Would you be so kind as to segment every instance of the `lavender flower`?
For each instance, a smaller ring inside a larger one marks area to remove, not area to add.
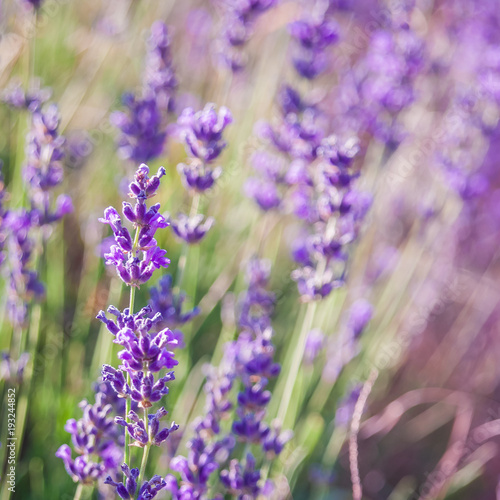
[[[26,109],[32,113],[40,110],[43,104],[49,100],[51,96],[51,88],[40,88],[40,81],[35,81],[31,87],[26,91],[24,91],[22,84],[14,81],[10,83],[8,87],[0,94],[0,99],[11,107],[19,109]]]
[[[166,132],[162,124],[162,116],[161,111],[156,101],[153,97],[138,98],[130,94],[124,94],[122,99],[123,105],[127,108],[126,112],[117,111],[112,113],[110,118],[113,125],[120,129],[121,133],[117,143],[119,153],[122,158],[130,160],[134,162],[146,162],[158,157],[163,151],[164,145],[166,138]]]
[[[174,110],[174,102],[173,97],[178,84],[176,76],[173,69],[171,52],[170,51],[170,38],[167,27],[162,21],[157,21],[152,25],[150,36],[148,40],[148,51],[146,57],[146,66],[144,76],[144,94],[148,96],[154,97],[159,109],[164,110],[169,112]]]
[[[22,382],[25,369],[30,358],[29,353],[22,353],[17,360],[12,359],[11,355],[7,352],[2,351],[0,354],[0,380],[8,381],[14,385],[18,385]]]
[[[191,108],[186,108],[179,117],[178,123],[182,131],[182,136],[186,146],[186,150],[188,154],[200,160],[205,164],[211,163],[220,155],[226,144],[222,137],[225,129],[232,121],[232,116],[229,110],[225,107],[221,107],[217,113],[214,104],[208,103],[203,110],[196,112]]]
[[[153,476],[149,481],[145,481],[139,488],[138,495],[139,496],[135,497],[138,486],[137,482],[139,477],[139,469],[136,468],[130,469],[127,464],[123,464],[122,467],[123,474],[125,477],[125,484],[116,482],[109,475],[104,482],[104,483],[114,487],[119,497],[125,500],[133,499],[142,500],[150,500],[156,497],[157,493],[166,487],[166,482],[158,475]]]
[[[91,484],[108,473],[116,470],[122,458],[122,454],[118,446],[120,435],[110,415],[113,407],[109,404],[105,404],[106,395],[100,392],[96,392],[95,401],[93,405],[84,400],[79,405],[83,412],[82,418],[78,420],[71,419],[66,422],[65,430],[70,433],[74,448],[79,456],[73,460],[71,454],[71,448],[67,445],[63,445],[58,449],[56,456],[62,459],[68,473],[75,482],[80,482],[84,484]]]
[[[44,286],[39,279],[38,273],[32,269],[32,262],[35,249],[35,244],[30,234],[37,225],[37,213],[21,210],[8,212],[3,223],[3,229],[7,237],[7,248],[9,267],[9,288],[7,304],[8,313],[11,323],[25,327],[28,316],[28,305],[33,300],[39,301],[43,299],[45,292]]]
[[[211,217],[207,217],[204,221],[204,217],[201,213],[191,217],[181,213],[178,214],[176,219],[172,219],[171,222],[172,228],[177,237],[189,244],[198,244],[205,236],[214,223],[214,219]]]
[[[173,110],[174,106],[173,96],[177,85],[177,80],[173,70],[170,49],[170,41],[166,25],[158,20],[153,24],[148,42],[148,50],[144,75],[142,95],[123,94],[123,103],[127,110],[126,112],[116,111],[111,116],[111,123],[121,130],[118,142],[118,149],[121,157],[137,162],[146,162],[158,157],[163,151],[167,137],[165,113]]]
[[[183,312],[183,305],[186,298],[185,293],[181,292],[175,294],[173,290],[172,276],[167,274],[161,278],[158,284],[158,288],[150,288],[150,304],[154,313],[160,313],[162,318],[158,325],[163,327],[167,326],[171,328],[179,327],[190,321],[199,314],[200,310],[197,306],[189,311]],[[181,337],[178,341],[182,342]]]
[[[319,329],[315,329],[310,331],[306,339],[303,358],[305,363],[309,365],[313,364],[324,346],[325,340],[325,336]]]
[[[274,360],[274,348],[271,342],[272,333],[268,316],[272,313],[274,296],[268,292],[266,307],[258,310],[249,322],[247,315],[240,323],[244,329],[237,340],[226,344],[223,358],[219,366],[206,368],[207,381],[205,385],[206,401],[204,415],[195,421],[195,437],[190,440],[190,457],[176,457],[172,462],[172,468],[180,473],[182,481],[181,487],[173,476],[168,479],[167,487],[173,494],[173,499],[192,498],[202,498],[206,495],[208,479],[231,454],[236,441],[259,445],[271,460],[280,453],[291,436],[291,432],[281,432],[280,426],[275,422],[271,428],[264,420],[271,393],[267,388],[269,379],[278,376],[281,367]],[[229,469],[220,472],[220,482],[230,493],[236,495],[253,494],[269,492],[270,483],[259,485],[260,473],[255,467],[255,461],[250,453],[244,466],[236,459],[232,460]],[[247,281],[250,289],[242,296],[242,304],[251,302],[256,291],[264,297],[269,278],[270,267],[269,262],[252,259],[247,266]],[[221,421],[229,416],[234,410],[231,434],[221,438]],[[235,402],[231,401],[231,390],[236,384],[241,385]]]
[[[299,47],[298,54],[293,61],[294,66],[299,75],[307,79],[311,80],[317,77],[326,67],[324,52],[327,47],[337,42],[339,37],[338,33],[339,29],[338,24],[324,15],[318,18],[304,19],[293,22],[289,26],[290,33],[297,42]]]
[[[135,176],[135,181],[131,183],[129,196],[137,201],[134,207],[129,203],[123,202],[123,214],[128,221],[132,223],[136,230],[136,236],[133,240],[128,229],[122,226],[121,218],[115,208],[109,207],[105,210],[104,215],[99,221],[110,225],[113,231],[116,245],[111,245],[110,252],[105,254],[106,265],[114,265],[119,276],[127,285],[138,286],[148,281],[151,277],[154,270],[162,267],[167,268],[170,262],[166,256],[166,251],[159,248],[154,237],[156,231],[169,225],[165,218],[159,214],[160,205],[156,204],[148,208],[145,201],[155,195],[160,183],[160,178],[166,173],[162,166],[156,175],[149,178],[149,168],[143,163],[137,170]],[[142,258],[138,257],[142,254]]]
[[[252,33],[257,18],[272,7],[277,4],[277,0],[223,0],[221,4],[223,11],[223,21],[224,29],[219,44],[218,52],[223,63],[234,72],[241,71],[245,66],[245,55],[243,51],[244,47],[248,42]]]

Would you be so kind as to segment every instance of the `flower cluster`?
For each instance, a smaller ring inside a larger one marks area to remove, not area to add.
[[[124,484],[115,482],[109,475],[105,480],[104,483],[112,486],[116,489],[116,492],[121,499],[128,500],[137,498],[137,500],[150,500],[154,498],[158,492],[165,488],[166,482],[158,475],[153,476],[149,481],[146,481],[139,487],[138,496],[135,496],[138,487],[139,469],[135,468],[131,469],[124,463],[121,468],[126,479]]]
[[[252,34],[254,26],[258,17],[276,5],[279,0],[223,0],[221,6],[223,11],[222,22],[224,27],[221,36],[218,40],[218,52],[222,61],[231,71],[236,72],[241,71],[246,66],[246,56],[244,49]]]
[[[290,24],[289,30],[297,45],[297,53],[293,59],[293,65],[298,74],[304,78],[312,80],[325,70],[326,64],[326,58],[324,53],[327,48],[337,42],[339,38],[339,28],[336,22],[328,17],[328,10],[319,16],[312,16],[309,18],[298,20]]]
[[[247,182],[246,191],[263,210],[279,209],[293,212],[296,218],[307,222],[293,248],[293,257],[301,267],[292,273],[304,302],[324,298],[344,283],[347,266],[348,247],[357,237],[363,219],[371,203],[371,197],[355,189],[355,182],[360,173],[354,161],[362,149],[356,135],[331,133],[328,116],[318,105],[301,96],[299,92],[285,84],[278,94],[280,121],[276,124],[261,124],[257,132],[273,148],[274,152],[261,151],[253,155],[253,164],[258,175]],[[294,58],[294,64],[300,75],[309,80],[315,79],[324,68],[325,49],[338,40],[338,30],[336,22],[330,18],[330,12],[326,10],[320,18],[300,20],[291,24],[290,31],[301,47],[301,55]]]
[[[154,238],[156,231],[160,228],[166,228],[169,224],[159,212],[160,204],[155,204],[148,208],[146,204],[147,200],[155,195],[158,189],[161,177],[166,173],[162,166],[156,175],[149,177],[149,168],[143,163],[136,171],[135,180],[129,186],[129,196],[136,201],[134,206],[127,202],[123,203],[123,215],[134,227],[136,231],[134,240],[127,228],[122,225],[121,218],[116,209],[109,206],[104,212],[104,217],[98,221],[110,225],[114,235],[115,245],[111,245],[110,252],[105,254],[106,264],[115,266],[118,275],[127,285],[138,286],[147,282],[151,277],[155,269],[167,268],[170,262],[166,256],[166,251],[158,247],[157,242]]]
[[[200,309],[195,306],[192,310],[183,312],[183,306],[186,296],[184,292],[175,293],[173,289],[172,276],[167,274],[162,277],[158,283],[158,288],[150,288],[150,305],[154,313],[161,313],[161,320],[158,326],[173,328],[180,327],[191,320],[200,313]]]
[[[41,88],[39,80],[35,82],[26,92],[21,83],[15,81],[10,83],[8,87],[0,94],[0,99],[11,107],[19,109],[25,109],[31,112],[39,111],[43,104],[49,100],[52,92],[50,88]]]
[[[222,171],[220,167],[212,167],[213,162],[219,157],[226,146],[223,136],[224,130],[232,121],[232,116],[228,109],[222,106],[217,112],[214,104],[207,104],[203,110],[196,112],[191,108],[187,108],[183,111],[178,120],[181,136],[184,142],[189,159],[186,164],[182,163],[177,167],[185,187],[196,196],[212,188]],[[209,217],[205,219],[202,214],[192,213],[188,215],[180,213],[171,222],[174,233],[182,240],[190,244],[195,244],[201,241],[213,224],[213,219]]]
[[[18,385],[23,381],[24,372],[30,358],[29,353],[22,353],[17,360],[14,360],[8,352],[1,351],[0,354],[0,380],[8,381],[14,385]]]
[[[121,156],[135,162],[145,162],[158,157],[163,151],[167,137],[166,126],[166,113],[174,109],[173,97],[177,86],[177,81],[173,69],[170,48],[170,41],[166,25],[157,20],[152,26],[150,36],[148,40],[148,52],[146,58],[146,66],[144,74],[142,95],[136,96],[128,93],[123,96],[123,105],[127,108],[126,112],[117,111],[111,114],[111,121],[121,132],[118,141],[118,149]]]
[[[253,302],[257,309],[250,319],[246,307],[241,308],[244,312],[240,320],[243,329],[237,340],[226,344],[223,358],[219,366],[206,368],[207,380],[205,387],[206,401],[204,415],[195,421],[195,437],[191,440],[189,457],[175,457],[170,466],[180,474],[182,481],[181,487],[174,477],[170,476],[167,487],[172,493],[174,499],[191,498],[206,498],[210,476],[223,465],[232,454],[237,442],[258,446],[270,460],[277,456],[291,437],[291,432],[282,432],[277,421],[270,428],[264,420],[271,393],[267,388],[269,379],[278,376],[281,367],[274,360],[274,348],[271,341],[272,333],[269,317],[273,310],[273,295],[267,292],[268,298],[262,302],[269,277],[269,263],[255,259],[248,264],[247,277],[249,288],[240,301],[248,307]],[[220,471],[220,484],[231,494],[243,498],[248,494],[251,498],[269,493],[271,484],[265,481],[262,485],[260,470],[256,469],[256,458],[249,452],[243,462],[235,458],[229,463],[229,468]],[[232,415],[231,433],[224,436],[220,423]],[[240,389],[234,402],[231,398],[232,388],[239,385]],[[263,308],[258,305],[262,303],[266,304]]]
[[[62,459],[68,473],[74,481],[86,484],[92,484],[98,479],[116,470],[122,459],[122,453],[120,449],[120,440],[121,434],[115,425],[111,414],[114,407],[107,402],[107,395],[98,389],[95,398],[95,403],[91,404],[85,400],[79,405],[83,412],[83,416],[79,420],[71,419],[66,422],[65,430],[70,433],[74,449],[79,456],[73,459],[71,449],[68,445],[62,445],[57,451],[56,456]]]

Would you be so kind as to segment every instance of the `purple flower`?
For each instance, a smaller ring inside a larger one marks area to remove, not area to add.
[[[213,217],[207,217],[204,222],[204,217],[201,213],[191,217],[186,216],[188,215],[182,214],[178,214],[177,219],[171,220],[172,229],[177,236],[189,244],[195,244],[201,241],[212,226],[214,222]]]
[[[320,73],[324,71],[326,65],[324,52],[327,47],[337,42],[339,37],[338,33],[339,29],[337,23],[324,17],[316,19],[306,19],[295,21],[289,25],[289,31],[293,38],[297,41],[298,47],[297,55],[293,58],[293,63],[296,70],[302,77],[311,80],[317,77]]]
[[[144,95],[154,98],[159,109],[173,112],[174,106],[173,96],[178,85],[177,79],[173,69],[171,52],[170,51],[170,39],[167,26],[162,21],[157,21],[152,24],[150,36],[148,40],[148,51],[146,57],[146,66],[144,74]]]
[[[164,167],[160,168],[157,175],[149,178],[149,168],[143,163],[136,171],[135,179],[129,186],[130,191],[129,196],[136,201],[134,208],[130,203],[123,202],[123,215],[136,227],[136,235],[134,241],[128,229],[122,226],[121,218],[115,208],[109,206],[104,212],[104,217],[98,220],[103,223],[109,224],[113,232],[116,245],[112,245],[109,252],[104,255],[106,264],[115,266],[117,273],[126,284],[136,286],[147,282],[151,277],[155,269],[168,267],[170,262],[166,255],[166,251],[159,248],[154,236],[158,229],[168,227],[169,223],[163,216],[159,214],[160,205],[156,204],[148,208],[145,201],[155,195],[160,183],[160,179],[165,173]]]
[[[187,312],[182,312],[184,302],[186,297],[182,291],[177,294],[173,292],[172,276],[167,274],[161,278],[158,284],[158,288],[150,288],[150,304],[154,313],[160,313],[162,318],[157,326],[167,326],[172,328],[181,326],[190,321],[200,313],[198,306]],[[178,341],[183,342],[181,337]]]
[[[148,415],[149,432],[147,432],[143,420],[132,410],[128,415],[128,420],[132,423],[128,423],[123,417],[116,417],[115,422],[120,425],[125,427],[127,431],[133,440],[132,446],[144,447],[149,443],[156,446],[160,446],[169,436],[169,435],[180,427],[173,421],[169,428],[159,429],[160,423],[160,419],[167,415],[167,412],[163,406],[154,414]]]
[[[14,385],[20,385],[23,379],[23,374],[30,357],[29,353],[22,353],[16,361],[12,358],[8,352],[2,351],[0,354],[0,380],[7,381]]]
[[[208,168],[203,162],[197,159],[193,159],[187,164],[180,164],[176,167],[181,176],[182,182],[186,189],[195,191],[201,193],[211,188],[222,173],[222,168],[220,167],[213,169]]]
[[[15,108],[22,109],[26,109],[32,113],[40,110],[41,106],[50,99],[52,93],[50,88],[40,88],[40,81],[35,81],[31,88],[24,92],[23,85],[19,82],[13,82],[0,94],[0,99],[7,104]]]
[[[126,93],[123,97],[123,105],[127,108],[126,112],[117,111],[111,114],[111,123],[121,130],[121,134],[117,143],[120,156],[125,159],[128,159],[134,162],[145,162],[153,159],[159,156],[163,151],[164,145],[166,138],[166,133],[162,124],[162,115],[156,99],[152,97],[138,98]]]
[[[232,121],[232,116],[229,110],[225,107],[221,107],[217,113],[214,104],[208,103],[203,110],[196,112],[191,108],[184,109],[177,122],[181,128],[183,139],[186,144],[186,150],[188,154],[200,160],[205,164],[210,163],[218,157],[226,146],[222,136],[225,129]]]
[[[223,24],[224,28],[222,36],[218,43],[219,47],[218,51],[224,64],[234,72],[241,71],[245,66],[246,60],[246,56],[243,51],[246,44],[249,40],[253,30],[253,27],[258,17],[278,3],[277,0],[224,0],[220,3],[223,9]]]
[[[325,336],[319,329],[315,329],[310,331],[307,337],[304,352],[304,362],[309,365],[313,364],[324,346],[325,342]]]
[[[230,494],[242,499],[245,498],[257,498],[262,489],[257,485],[260,479],[260,470],[256,469],[256,464],[255,459],[251,453],[247,453],[244,468],[239,461],[235,459],[230,462],[228,469],[223,470],[220,474],[220,478],[222,483],[227,489]]]
[[[65,430],[70,433],[74,449],[79,455],[74,461],[71,456],[71,448],[67,445],[62,445],[55,455],[63,460],[67,471],[74,481],[78,481],[84,484],[91,484],[108,473],[116,470],[123,457],[119,447],[122,435],[115,426],[110,414],[112,410],[112,405],[106,403],[106,395],[98,390],[95,397],[95,401],[93,405],[84,400],[79,405],[83,412],[83,416],[79,420],[71,419],[66,422]],[[91,456],[96,458],[91,460]]]

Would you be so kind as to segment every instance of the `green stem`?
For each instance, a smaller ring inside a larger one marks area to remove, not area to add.
[[[308,332],[310,331],[313,321],[317,305],[317,303],[313,301],[308,303],[306,312],[298,341],[296,345],[291,364],[285,380],[286,380],[286,384],[280,404],[277,415],[278,420],[283,424],[284,424],[288,409],[292,396],[303,355]]]
[[[140,488],[145,476],[145,471],[148,459],[150,448],[151,447],[149,435],[149,426],[147,410],[148,409],[144,408],[144,422],[146,433],[148,436],[148,440],[147,444],[143,447],[143,455],[138,480],[138,484],[140,490]]]
[[[130,437],[127,431],[125,431],[124,461],[128,465],[130,465]],[[134,310],[135,297],[136,293],[136,287],[133,285],[131,285],[129,303],[129,314],[132,315]],[[125,417],[125,421],[129,424],[128,415],[131,410],[131,398],[127,396],[126,400]],[[134,256],[136,255],[138,243],[139,235],[139,227],[137,227],[133,244],[132,252]],[[130,387],[131,382],[130,375],[127,371],[127,383]],[[125,475],[123,481],[125,485],[126,480]]]
[[[82,495],[83,489],[83,484],[81,483],[79,483],[76,489],[75,494],[73,500],[80,500]]]

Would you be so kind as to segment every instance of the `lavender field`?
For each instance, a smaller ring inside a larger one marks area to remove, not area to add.
[[[0,500],[162,500],[286,499],[309,500],[500,500],[500,3],[491,0],[0,0]]]

